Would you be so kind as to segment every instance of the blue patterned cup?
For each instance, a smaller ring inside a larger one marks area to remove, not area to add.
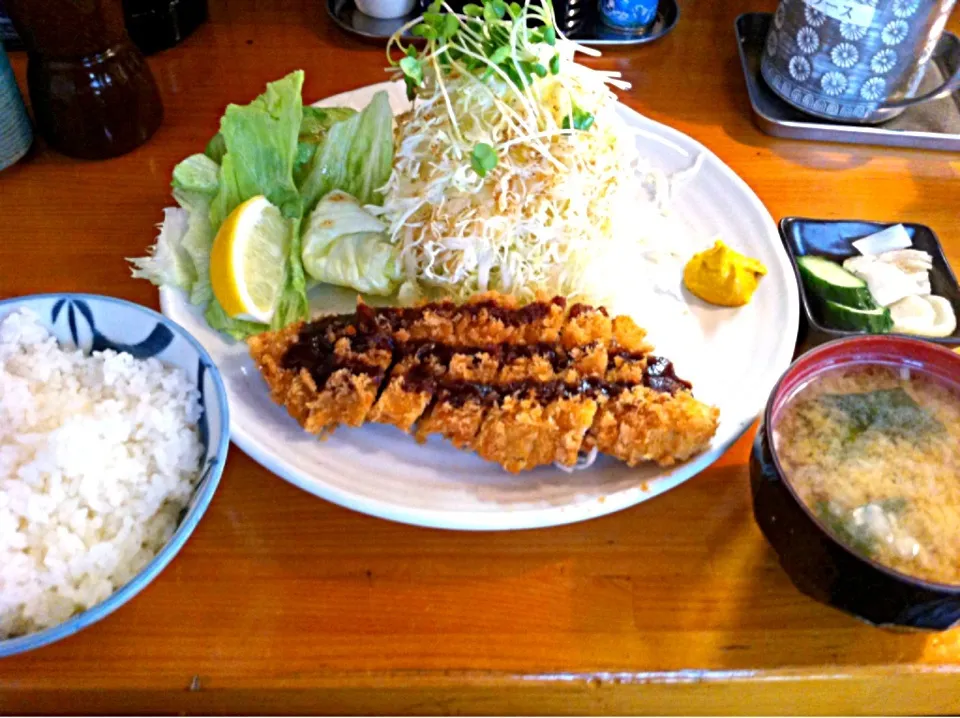
[[[13,72],[3,48],[0,43],[0,171],[12,165],[25,155],[31,146],[33,139],[32,129]]]
[[[612,29],[626,33],[634,34],[646,31],[656,19],[658,6],[658,0],[599,0],[600,12],[602,22]]]
[[[936,89],[920,97],[915,96],[956,0],[781,0],[770,28],[761,65],[761,74],[772,90],[788,103],[809,114],[841,122],[876,123],[891,119],[909,106],[945,96],[960,86],[960,71]]]

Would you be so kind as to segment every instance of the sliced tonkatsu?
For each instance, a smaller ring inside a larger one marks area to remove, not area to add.
[[[578,304],[568,308],[562,297],[519,306],[513,298],[487,293],[461,305],[443,301],[404,309],[375,309],[360,303],[355,314],[324,318],[253,337],[249,342],[251,352],[274,396],[309,433],[323,434],[342,424],[358,426],[366,421],[392,424],[422,441],[434,433],[514,472],[554,463],[573,467],[581,455],[595,450],[616,457],[631,465],[650,460],[665,466],[686,459],[707,447],[717,428],[718,410],[693,398],[690,384],[677,377],[669,360],[653,356],[644,331],[627,317],[610,318],[604,309]]]

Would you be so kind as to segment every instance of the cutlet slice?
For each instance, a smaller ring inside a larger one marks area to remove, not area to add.
[[[314,392],[304,381],[299,372],[291,371],[283,367],[283,358],[289,347],[296,343],[304,323],[300,322],[277,331],[264,333],[250,337],[247,341],[249,350],[254,361],[267,384],[274,402],[286,408],[292,417],[302,425],[307,417],[306,403],[312,398]]]
[[[575,304],[570,310],[563,325],[560,338],[561,343],[569,358],[569,370],[564,377],[565,382],[570,383],[586,378],[593,377],[602,378],[606,372],[608,361],[608,346],[611,341],[613,324],[604,307],[595,308],[584,304]]]
[[[368,416],[368,420],[380,423],[391,424],[408,433],[427,408],[434,396],[438,382],[447,370],[448,359],[437,352],[437,344],[427,343],[402,346],[397,349],[397,362],[391,370],[389,382]]]
[[[584,437],[592,423],[597,407],[595,399],[581,393],[576,383],[578,377],[571,357],[560,345],[537,344],[527,347],[514,347],[506,351],[498,379],[498,386],[503,393],[502,401],[490,408],[473,444],[473,448],[482,457],[502,464],[508,471],[515,472],[557,462],[570,466],[575,464]]]
[[[321,433],[340,424],[361,426],[377,397],[378,389],[392,361],[393,345],[391,338],[379,330],[359,326],[353,315],[327,318],[254,337],[249,341],[251,352],[268,384],[275,401],[284,405],[292,416],[310,433]]]
[[[689,458],[707,447],[717,428],[719,411],[697,400],[685,388],[672,394],[638,385],[605,402],[597,414],[589,433],[599,451],[617,458],[632,466],[644,461],[654,461],[664,467]]]
[[[643,383],[647,365],[648,355],[653,348],[646,340],[646,332],[635,324],[629,317],[619,316],[612,321],[612,328],[608,351],[608,361],[605,374],[606,382],[624,385],[635,385]]]
[[[564,397],[562,384],[552,382],[544,390],[555,394],[554,398],[549,399],[537,390],[507,396],[489,411],[473,443],[473,448],[482,458],[499,463],[507,470],[514,473],[557,462],[570,467],[576,463],[584,437],[591,426],[597,410],[597,402],[589,397],[576,396]]]
[[[556,448],[555,433],[548,416],[547,408],[533,395],[508,395],[498,404],[490,409],[472,445],[477,454],[487,460],[499,463],[508,471],[514,473],[552,462]]]
[[[514,391],[489,411],[473,445],[479,456],[501,463],[508,471],[516,472],[555,462],[567,466],[574,466],[598,410],[598,403],[583,383],[583,379],[602,379],[607,369],[609,344],[613,333],[613,325],[605,309],[576,303],[566,314],[557,330],[551,308],[549,328],[541,328],[536,344],[528,345],[532,351],[525,353],[516,349],[507,352],[498,380],[499,385],[515,387]]]
[[[613,319],[611,325],[612,349],[618,349],[637,354],[646,354],[652,351],[654,347],[646,340],[646,331],[641,328],[628,316],[620,315]]]
[[[605,308],[601,307],[597,308],[579,303],[572,306],[567,315],[561,331],[561,341],[565,349],[569,350],[579,347],[583,347],[599,341],[606,344],[612,339],[613,324]]]
[[[446,372],[436,394],[435,400],[417,425],[416,440],[422,443],[432,434],[439,434],[453,443],[458,448],[468,448],[477,433],[491,402],[497,397],[491,385],[495,383],[500,365],[499,351],[479,349],[468,352],[454,352],[450,358]]]
[[[628,354],[613,354],[605,383],[609,395],[599,408],[585,443],[634,466],[642,461],[655,461],[663,467],[684,460],[707,447],[718,426],[719,411],[695,399],[690,392],[691,384],[677,377],[670,361],[659,356]]]

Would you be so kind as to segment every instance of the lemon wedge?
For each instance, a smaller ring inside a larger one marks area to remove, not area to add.
[[[210,256],[210,276],[213,293],[227,314],[232,317],[265,323],[270,323],[283,288],[286,262],[291,232],[291,223],[263,196],[256,196],[240,204],[224,221],[215,237]]]

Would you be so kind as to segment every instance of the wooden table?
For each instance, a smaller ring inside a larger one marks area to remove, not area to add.
[[[211,508],[181,554],[141,595],[106,620],[58,644],[0,662],[0,712],[339,712],[455,713],[810,712],[956,713],[960,707],[960,631],[928,636],[875,630],[801,595],[788,580],[751,518],[746,460],[752,433],[705,473],[660,498],[613,516],[562,528],[501,534],[465,534],[413,528],[359,515],[312,497],[270,474],[234,447]],[[157,306],[156,289],[131,277],[123,258],[143,254],[168,203],[172,165],[205,145],[227,101],[249,101],[270,81],[297,67],[306,70],[305,97],[318,98],[384,79],[382,49],[345,36],[326,18],[321,0],[222,0],[211,2],[211,20],[181,46],[150,58],[166,107],[166,121],[151,142],[126,157],[95,163],[70,160],[42,148],[0,175],[0,297],[48,291],[92,291]],[[705,143],[749,183],[777,219],[787,215],[925,222],[938,231],[955,266],[960,266],[960,158],[956,155],[783,141],[768,137],[752,126],[732,29],[738,12],[774,8],[774,2],[687,0],[675,33],[650,47],[608,53],[597,65],[620,70],[634,85],[623,101]],[[14,52],[12,61],[22,84],[26,58]]]

